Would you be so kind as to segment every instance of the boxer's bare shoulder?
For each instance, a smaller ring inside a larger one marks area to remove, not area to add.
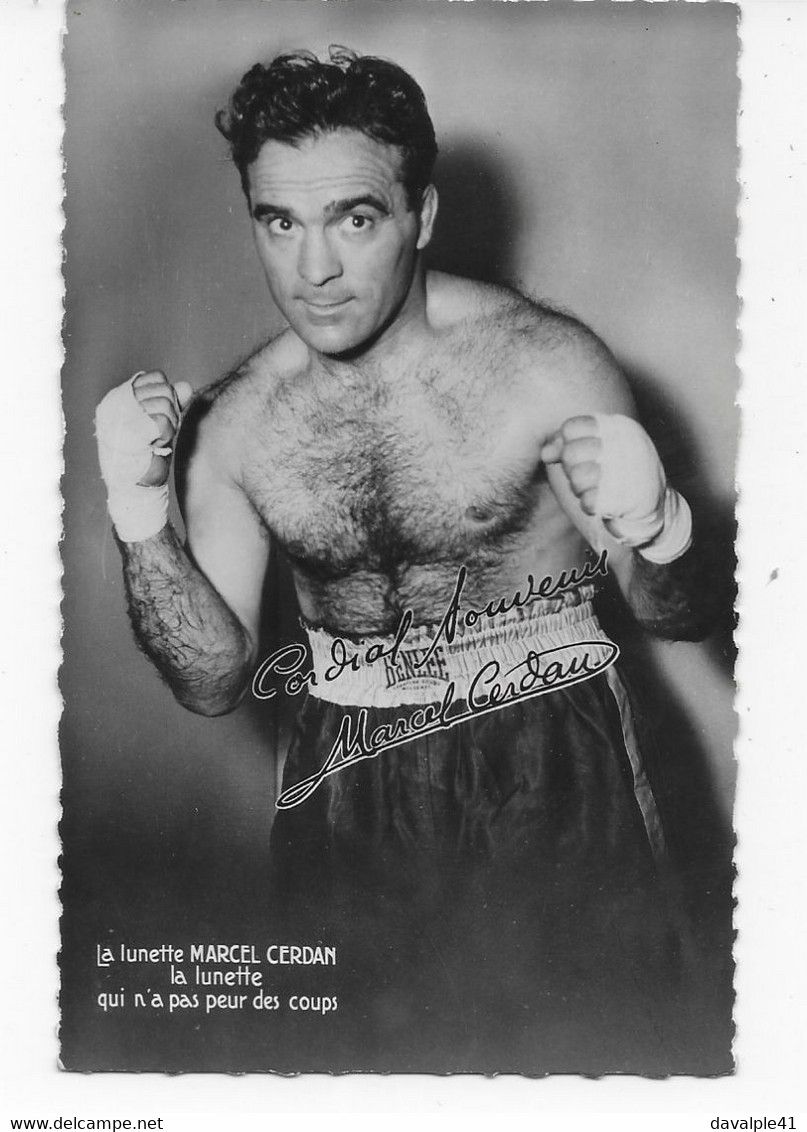
[[[474,370],[489,374],[494,387],[522,412],[531,410],[541,432],[550,431],[572,414],[597,410],[631,412],[632,402],[623,376],[610,350],[590,328],[570,313],[554,305],[532,299],[508,287],[498,286],[435,273],[430,276],[430,295],[434,308],[433,323],[452,337],[454,348],[475,358]]]

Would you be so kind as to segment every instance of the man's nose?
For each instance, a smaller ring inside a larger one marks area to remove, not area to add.
[[[301,277],[312,286],[322,286],[330,280],[339,277],[342,272],[341,261],[328,235],[324,232],[309,231],[305,236],[301,245],[298,270]]]

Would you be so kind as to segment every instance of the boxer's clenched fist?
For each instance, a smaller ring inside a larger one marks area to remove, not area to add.
[[[670,562],[685,552],[691,543],[691,513],[685,500],[667,484],[665,473],[653,443],[643,428],[635,421],[620,414],[596,414],[569,418],[543,446],[540,457],[547,464],[559,464],[584,513],[601,520],[608,533],[619,543],[636,548],[646,558],[657,563]]]
[[[174,439],[179,426],[181,414],[192,395],[192,387],[186,382],[170,383],[159,370],[136,375],[132,380],[132,391],[140,407],[152,420],[158,431],[150,445],[151,457],[148,469],[137,482],[144,486],[159,486],[167,482]]]
[[[154,371],[147,373],[143,372],[109,392],[97,408],[95,422],[101,472],[107,487],[109,511],[119,536],[125,542],[140,541],[159,532],[167,520],[168,496],[167,483],[174,440],[182,412],[192,393],[190,385],[184,381],[172,386],[161,372]]]

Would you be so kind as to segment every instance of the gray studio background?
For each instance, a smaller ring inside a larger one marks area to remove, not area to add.
[[[283,731],[270,710],[247,703],[234,715],[217,720],[199,719],[179,708],[132,641],[126,617],[118,554],[111,537],[91,432],[94,407],[106,391],[138,369],[156,367],[199,388],[224,372],[279,326],[257,264],[239,181],[211,120],[246,67],[283,49],[339,43],[393,58],[412,71],[426,91],[442,152],[442,218],[431,262],[448,270],[515,284],[570,309],[602,335],[622,363],[667,446],[677,445],[680,472],[726,527],[733,505],[736,437],[735,302],[735,10],[727,4],[419,3],[414,0],[183,0],[78,0],[67,7],[65,407],[66,420],[65,663],[61,674],[67,832],[91,866],[81,898],[102,924],[117,916],[103,873],[136,866],[170,893],[172,860],[196,853],[204,885],[224,888],[245,861],[263,861],[277,783],[276,747]],[[658,714],[696,746],[725,818],[733,792],[733,686],[723,641],[701,644],[652,645],[652,660],[668,690]]]

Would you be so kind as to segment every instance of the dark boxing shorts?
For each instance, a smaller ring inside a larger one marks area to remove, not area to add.
[[[619,674],[613,664],[595,676],[470,718],[342,767],[324,778],[305,801],[277,813],[272,835],[273,889],[279,917],[297,937],[339,942],[344,1011],[358,1011],[358,1028],[341,1048],[361,1051],[362,1067],[428,1071],[606,1071],[669,1072],[682,1071],[687,1058],[681,1013],[686,977],[678,912],[669,886],[663,833],[641,757],[644,738]],[[284,791],[319,772],[348,716],[354,728],[364,712],[365,734],[413,713],[417,704],[362,707],[310,697],[302,706],[284,772]],[[552,640],[577,642],[600,631],[585,597],[576,594],[553,604]],[[529,648],[546,647],[545,618],[531,610],[527,620]],[[469,671],[491,654],[470,649]]]

